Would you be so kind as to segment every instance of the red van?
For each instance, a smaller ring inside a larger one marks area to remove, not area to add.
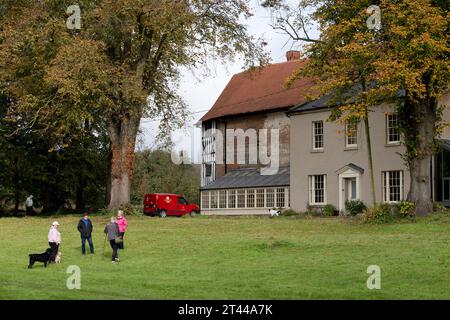
[[[147,194],[144,199],[144,215],[165,217],[169,215],[178,216],[182,216],[188,214],[193,215],[191,214],[200,213],[200,209],[197,205],[193,204],[189,204],[187,200],[181,195],[171,194]]]

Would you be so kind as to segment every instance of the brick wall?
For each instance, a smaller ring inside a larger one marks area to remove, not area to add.
[[[249,129],[256,129],[259,133],[259,129],[268,129],[268,152],[270,153],[271,144],[270,137],[270,129],[279,129],[279,156],[280,166],[285,166],[290,164],[290,119],[286,116],[285,112],[273,112],[271,113],[261,113],[248,115],[244,115],[233,117],[229,117],[217,120],[217,129],[221,131],[225,138],[225,129],[241,129],[245,131]],[[224,143],[223,155],[225,164],[219,164],[216,166],[217,174],[217,178],[223,176],[228,171],[245,167],[256,167],[262,164],[247,164],[245,165],[237,164],[237,159],[234,160],[234,164],[231,163],[230,159],[226,159],[227,150]],[[234,144],[235,151],[237,148],[237,139],[235,139]],[[237,150],[241,152],[245,150]],[[257,144],[253,146],[257,147]]]

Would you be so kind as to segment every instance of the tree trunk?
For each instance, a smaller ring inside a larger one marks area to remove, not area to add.
[[[371,183],[372,205],[376,205],[377,202],[376,197],[375,184],[375,180],[374,167],[372,149],[371,138],[370,129],[369,116],[369,112],[367,109],[364,121],[366,138],[367,145],[368,151],[368,156],[370,168],[371,182]]]
[[[404,110],[409,119],[408,126],[404,126],[407,162],[410,174],[410,189],[407,199],[416,204],[416,215],[425,216],[433,211],[433,201],[431,191],[431,162],[435,149],[434,140],[436,136],[437,108],[438,104],[435,99],[422,99],[424,100],[411,102],[406,100]]]
[[[84,178],[79,178],[79,182],[77,187],[76,190],[76,211],[80,212],[84,210],[85,204],[85,199],[84,195],[85,183]]]
[[[410,185],[410,189],[408,197],[408,201],[414,202],[416,205],[416,215],[423,216],[427,215],[433,211],[433,204],[431,192],[430,178],[431,162],[431,156],[421,159],[417,159],[411,160],[409,165],[411,182]]]
[[[17,156],[14,159],[14,196],[15,202],[14,211],[14,215],[18,215],[19,211],[20,201],[20,194],[21,196],[20,188],[19,179],[20,181],[19,168],[19,160]]]
[[[109,209],[117,208],[125,204],[129,203],[131,191],[131,182],[133,174],[133,169],[135,154],[135,144],[140,122],[140,115],[127,115],[117,119],[113,119],[108,125],[108,131],[111,143],[111,161],[110,161],[108,177],[109,178],[108,185],[107,205]]]
[[[15,197],[14,213],[14,214],[16,217],[19,213],[20,200],[17,194]]]

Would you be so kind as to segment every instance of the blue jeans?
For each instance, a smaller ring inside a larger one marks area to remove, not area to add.
[[[86,252],[86,248],[85,244],[86,240],[87,240],[89,244],[91,254],[92,253],[94,253],[94,248],[92,240],[92,236],[87,237],[83,237],[82,235],[81,239],[82,245],[82,253],[85,254]]]

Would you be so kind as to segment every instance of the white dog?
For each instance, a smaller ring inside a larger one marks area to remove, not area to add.
[[[282,213],[278,210],[270,209],[269,212],[272,218],[273,217],[277,217]]]
[[[58,252],[57,256],[55,258],[55,263],[61,263],[61,259],[62,253],[60,252]]]

